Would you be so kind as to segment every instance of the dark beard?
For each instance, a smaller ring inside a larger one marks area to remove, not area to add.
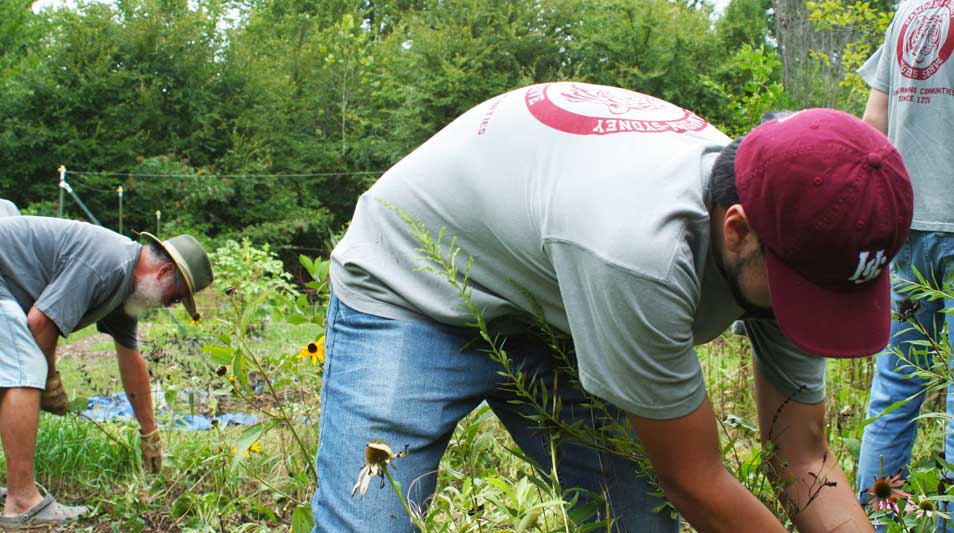
[[[765,307],[757,305],[746,299],[741,290],[739,280],[743,269],[757,258],[753,254],[738,262],[733,268],[727,267],[719,256],[715,257],[716,264],[722,273],[728,284],[736,304],[744,310],[743,318],[768,319],[775,319],[774,313],[771,307]]]

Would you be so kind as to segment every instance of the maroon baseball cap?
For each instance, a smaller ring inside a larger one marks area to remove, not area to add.
[[[888,343],[890,331],[890,261],[908,236],[913,210],[912,186],[900,154],[883,134],[850,114],[831,109],[809,109],[759,125],[744,138],[737,151],[735,166],[739,198],[750,224],[764,244],[768,279],[774,314],[784,334],[797,346],[816,355],[845,358],[869,355],[882,350]]]

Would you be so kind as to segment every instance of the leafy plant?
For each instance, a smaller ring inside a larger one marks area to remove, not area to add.
[[[215,271],[214,284],[218,292],[230,295],[228,306],[237,305],[250,313],[243,321],[246,326],[253,325],[253,319],[260,320],[278,308],[283,299],[291,294],[294,288],[290,281],[292,277],[284,268],[267,243],[260,248],[254,246],[249,239],[245,238],[240,242],[229,240],[210,255]]]
[[[737,136],[745,133],[758,124],[762,115],[767,111],[788,109],[792,100],[778,79],[777,72],[781,67],[781,61],[775,51],[762,44],[757,48],[745,42],[735,54],[730,57],[725,69],[730,80],[722,83],[707,77],[705,83],[720,93],[729,102],[727,107],[730,112],[731,123],[725,125],[727,132],[732,136]]]
[[[246,459],[260,448],[259,443],[272,431],[283,435],[277,461],[291,476],[305,471],[304,479],[310,479],[310,473],[314,471],[313,453],[317,435],[315,427],[301,427],[299,420],[316,420],[321,371],[324,358],[323,328],[329,288],[326,282],[328,262],[316,261],[302,255],[301,264],[313,278],[307,285],[312,292],[291,299],[288,293],[268,291],[268,287],[286,288],[287,282],[279,275],[268,275],[278,267],[277,260],[260,266],[260,274],[253,276],[249,286],[255,298],[244,295],[245,285],[230,286],[223,292],[230,312],[222,313],[219,318],[225,325],[225,332],[219,336],[218,343],[206,345],[204,349],[218,368],[215,373],[223,378],[233,397],[260,416],[262,420],[244,430],[232,450],[231,470],[238,470]],[[251,323],[264,307],[288,306],[290,301],[295,312],[286,316],[286,323],[294,326],[298,342],[290,343],[291,349],[276,353],[259,351],[253,347]],[[311,513],[305,515],[310,502],[285,494],[297,504],[293,514],[299,528],[308,527]],[[261,253],[241,253],[242,258],[261,257]]]

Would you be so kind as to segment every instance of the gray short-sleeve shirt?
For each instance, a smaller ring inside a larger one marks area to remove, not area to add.
[[[332,254],[331,278],[336,295],[358,311],[396,319],[428,319],[460,327],[473,321],[453,287],[440,276],[420,270],[420,244],[391,205],[423,224],[434,236],[443,229],[473,261],[469,278],[473,300],[489,323],[532,312],[527,293],[550,324],[572,336],[583,386],[590,392],[640,416],[657,419],[676,418],[695,410],[705,398],[704,380],[693,346],[713,339],[743,312],[734,302],[725,279],[710,257],[708,208],[705,199],[708,174],[717,153],[730,140],[697,115],[662,100],[622,89],[561,81],[522,88],[491,99],[464,114],[392,168],[359,200],[351,227]],[[782,336],[769,336],[759,347],[758,365],[781,391],[802,402],[819,402],[824,396],[822,358],[789,358],[797,350]]]
[[[142,245],[112,231],[83,222],[41,217],[25,216],[0,218],[0,274],[11,293],[25,312],[34,306],[53,321],[63,336],[96,322],[99,330],[109,334],[120,344],[128,348],[137,348],[137,321],[123,312],[122,304],[133,291],[133,271]]]
[[[954,20],[954,0],[906,0],[900,4],[886,33],[884,43],[858,71],[870,87],[888,94],[888,135],[904,158],[915,190],[913,230],[954,232],[954,196],[951,192],[954,181],[954,147],[950,141],[951,126],[954,122]]]

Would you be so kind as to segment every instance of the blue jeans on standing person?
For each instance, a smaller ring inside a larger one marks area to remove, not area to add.
[[[906,478],[917,431],[917,422],[913,419],[918,416],[924,400],[924,381],[913,374],[912,363],[925,368],[932,363],[931,354],[915,359],[910,342],[925,339],[909,322],[893,320],[889,347],[877,357],[867,417],[873,418],[898,401],[914,396],[909,402],[882,416],[864,428],[856,484],[863,504],[870,500],[865,491],[878,476],[900,474]],[[911,308],[909,296],[897,290],[917,280],[914,269],[936,288],[948,290],[954,280],[954,233],[913,231],[909,238],[894,259],[892,268],[895,278],[892,295],[894,311]],[[950,337],[942,337],[945,321],[949,332],[954,328],[954,314],[944,311],[954,309],[954,300],[945,298],[933,301],[919,300],[913,317],[934,340],[944,346],[950,346]],[[946,425],[945,450],[947,461],[954,461],[954,423],[949,418]],[[946,412],[954,415],[954,387],[948,386]],[[953,531],[952,525],[939,524],[939,531]],[[903,360],[896,352],[896,348],[904,354]],[[924,350],[921,346],[913,351]]]
[[[369,440],[381,439],[397,452],[407,447],[408,455],[396,460],[390,471],[401,484],[411,505],[425,506],[436,487],[438,465],[458,421],[485,400],[525,453],[549,472],[549,437],[525,416],[530,412],[522,405],[509,403],[516,396],[500,387],[506,382],[498,373],[502,368],[491,360],[473,331],[424,321],[386,319],[354,310],[333,296],[328,309],[324,378],[321,396],[320,440],[317,455],[317,487],[312,504],[316,533],[367,532],[409,533],[415,529],[390,485],[374,479],[363,497],[351,493],[364,462],[364,451]],[[650,494],[652,488],[633,463],[615,455],[605,454],[565,442],[557,448],[558,479],[563,488],[578,487],[598,494],[606,488],[618,531],[676,532],[679,524],[667,508],[657,513],[651,510],[663,502]],[[545,344],[532,336],[509,336],[504,347],[514,364],[553,388],[553,359]],[[563,418],[593,423],[592,411],[586,407],[586,398],[563,379],[559,386]]]

